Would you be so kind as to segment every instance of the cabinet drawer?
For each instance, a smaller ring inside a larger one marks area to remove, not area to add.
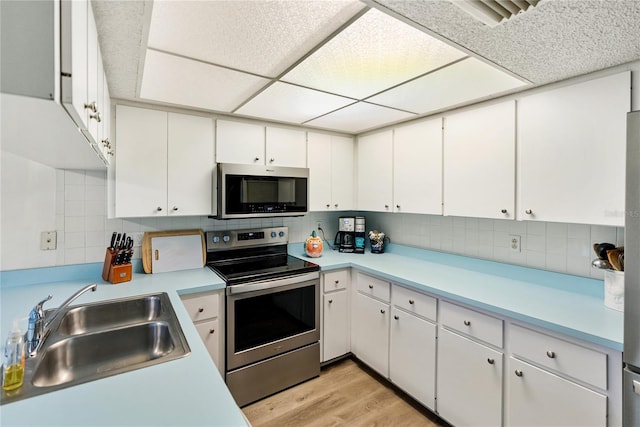
[[[395,306],[403,309],[415,314],[435,321],[437,313],[437,302],[436,298],[399,286],[395,285],[392,288],[392,301]]]
[[[219,323],[218,319],[211,320],[196,324],[195,326],[198,333],[205,345],[216,366],[219,366],[219,358],[220,338]]]
[[[194,296],[186,295],[181,297],[182,300],[193,322],[217,317],[219,314],[219,292],[214,293],[206,294],[198,294]]]
[[[377,278],[358,272],[357,275],[356,282],[357,290],[364,294],[369,295],[388,303],[390,300],[390,283],[384,280]]]
[[[345,289],[349,282],[349,270],[337,270],[324,273],[324,279],[323,288],[324,292],[328,292],[341,289]]]
[[[549,368],[605,390],[607,389],[607,355],[603,353],[528,329],[513,324],[510,336],[511,350],[513,354],[545,367]]]
[[[440,309],[440,323],[450,328],[458,331],[464,334],[501,348],[503,345],[503,327],[502,320],[483,314],[479,312],[446,302],[442,302]]]

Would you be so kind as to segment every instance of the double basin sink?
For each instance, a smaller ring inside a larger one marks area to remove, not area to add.
[[[42,394],[83,383],[173,360],[188,355],[190,350],[167,294],[160,293],[68,307],[51,325],[51,330],[42,347],[35,356],[26,359],[24,383],[21,388],[12,392],[2,391],[2,404]]]

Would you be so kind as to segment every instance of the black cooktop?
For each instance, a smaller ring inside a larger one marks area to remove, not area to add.
[[[237,258],[230,260],[209,261],[207,265],[223,279],[228,286],[249,282],[272,279],[311,272],[319,270],[319,266],[314,263],[285,254],[277,254],[277,255]]]

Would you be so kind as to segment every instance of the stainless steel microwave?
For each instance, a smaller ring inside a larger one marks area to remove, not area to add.
[[[281,216],[300,216],[308,213],[308,182],[309,172],[308,168],[281,167],[224,163],[218,163],[217,168],[217,198],[217,218],[224,219]]]

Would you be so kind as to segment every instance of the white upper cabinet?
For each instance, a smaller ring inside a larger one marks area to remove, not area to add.
[[[508,101],[444,116],[444,215],[503,219],[515,217],[515,155],[516,151],[515,132],[515,101]]]
[[[213,148],[213,120],[209,118],[117,105],[116,110],[116,142],[118,146],[116,153],[115,192],[115,217],[141,217],[183,215],[209,215],[212,209],[212,177],[214,161]]]
[[[266,147],[265,151],[266,155],[266,165],[291,167],[307,167],[307,153],[306,132],[302,130],[268,127],[266,129]]]
[[[624,226],[625,190],[626,113],[630,110],[630,71],[520,98],[518,104],[518,219]]]
[[[307,138],[308,163],[310,178],[309,189],[310,211],[345,210],[351,210],[353,206],[353,156],[354,146],[352,138],[309,132]]]
[[[380,132],[359,137],[357,147],[357,210],[392,212],[393,190],[393,142],[391,129]]]
[[[442,119],[438,118],[400,127],[394,129],[393,142],[393,195],[394,203],[393,208],[395,212],[429,214],[442,215]]]
[[[216,125],[216,158],[219,163],[231,163],[252,164],[265,165],[265,127],[253,124],[233,121],[217,120]]]
[[[88,17],[89,3],[85,1],[62,1],[61,6],[61,15],[63,26],[63,34],[68,35],[67,40],[63,35],[62,64],[62,73],[69,75],[62,78],[62,100],[63,104],[76,123],[81,123],[84,127],[88,126],[88,91],[88,72],[87,68],[88,60]],[[65,42],[71,49],[64,49]]]
[[[291,129],[266,127],[261,125],[232,121],[218,120],[216,130],[216,156],[217,162],[295,167],[306,167],[307,152],[306,135],[304,131]]]

